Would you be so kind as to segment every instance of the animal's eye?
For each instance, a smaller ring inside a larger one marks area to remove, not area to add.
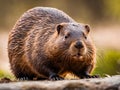
[[[83,32],[83,36],[86,40],[87,38],[87,37]]]
[[[69,37],[66,35],[65,38],[66,39]]]
[[[84,36],[85,39],[88,39],[86,38],[88,37]]]
[[[67,34],[66,36],[65,34],[65,39],[67,39],[70,35],[71,34]]]

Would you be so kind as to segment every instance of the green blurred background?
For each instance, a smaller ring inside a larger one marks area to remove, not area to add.
[[[90,24],[91,28],[91,36],[93,39],[97,48],[97,64],[95,69],[93,72],[94,75],[96,73],[102,75],[100,76],[111,75],[120,74],[120,24],[119,26],[120,20],[120,0],[0,0],[0,77],[9,76],[7,77],[12,77],[12,75],[10,69],[9,62],[7,54],[7,44],[9,32],[11,30],[15,23],[22,14],[27,10],[34,7],[39,6],[54,7],[62,10],[65,12],[78,22]]]

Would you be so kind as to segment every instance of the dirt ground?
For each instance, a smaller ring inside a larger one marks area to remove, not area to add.
[[[102,26],[101,28],[101,26],[93,27],[92,26],[91,35],[93,39],[93,40],[95,43],[97,47],[97,49],[110,48],[119,49],[120,51],[120,26],[116,25],[113,26],[113,25],[104,26],[106,25]],[[0,70],[7,70],[5,71],[10,72],[9,63],[7,52],[7,49],[8,35],[10,33],[6,32],[0,32]]]

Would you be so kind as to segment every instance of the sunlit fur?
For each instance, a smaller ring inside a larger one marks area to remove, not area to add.
[[[88,35],[86,40],[82,39],[80,40],[82,41],[84,45],[84,49],[83,49],[85,53],[84,52],[83,56],[79,57],[73,57],[72,54],[74,54],[74,49],[71,53],[70,49],[72,48],[76,48],[74,46],[74,42],[75,42],[79,39],[75,39],[72,41],[71,39],[71,43],[68,44],[70,45],[65,46],[65,42],[63,42],[59,41],[62,42],[58,44],[58,47],[56,43],[55,44],[56,40],[55,39],[59,38],[57,34],[55,33],[54,37],[50,37],[52,38],[45,44],[48,46],[45,46],[46,50],[46,53],[48,57],[52,59],[52,60],[56,62],[60,62],[61,63],[56,63],[56,66],[60,66],[62,68],[60,72],[63,72],[60,74],[64,74],[66,72],[74,73],[74,71],[76,72],[75,70],[79,71],[78,72],[82,70],[85,67],[83,66],[92,65],[92,68],[90,68],[89,73],[91,72],[93,68],[94,68],[96,55],[94,43],[93,45],[92,41],[93,40],[91,40],[89,35]],[[83,36],[79,37],[80,38]],[[56,38],[55,36],[56,34]],[[48,44],[49,42],[49,46]]]
[[[73,19],[63,12],[59,10],[54,8],[44,7],[37,7],[32,9],[31,9],[24,13],[16,23],[9,35],[8,46],[8,53],[10,64],[11,69],[16,78],[26,78],[30,80],[33,80],[33,78],[44,79],[49,79],[51,73],[55,73],[59,75],[62,75],[67,73],[68,72],[72,73],[79,77],[79,72],[83,72],[86,71],[85,68],[88,68],[87,72],[92,72],[90,71],[94,68],[95,62],[95,48],[91,40],[90,39],[88,32],[90,30],[86,30],[85,27],[86,24],[80,24],[73,20]],[[81,41],[84,46],[83,49],[80,49],[81,56],[75,57],[73,57],[74,53],[76,55],[79,50],[73,46],[78,42],[76,41]],[[71,32],[72,33],[72,37],[67,39],[68,40],[64,40],[66,34]],[[63,25],[63,26],[62,30],[60,27],[60,33],[58,33],[57,26],[59,25]],[[88,26],[87,29],[89,29]],[[84,33],[85,35],[82,34]]]

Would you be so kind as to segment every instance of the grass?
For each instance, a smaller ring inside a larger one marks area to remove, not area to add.
[[[16,79],[15,78],[11,73],[8,73],[2,70],[0,70],[0,78],[4,78],[4,77],[12,79]]]
[[[120,74],[120,51],[112,50],[106,50],[106,51],[102,53],[101,51],[101,55],[97,57],[97,62],[96,67],[93,73],[94,74],[100,74],[101,76],[105,76],[106,74],[109,75],[113,75]]]

